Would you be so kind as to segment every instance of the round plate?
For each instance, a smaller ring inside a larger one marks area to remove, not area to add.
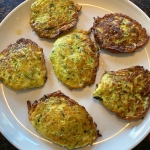
[[[29,90],[25,90],[17,92],[10,90],[1,83],[0,98],[0,129],[3,135],[13,144],[18,148],[26,150],[30,149],[43,150],[50,150],[57,149],[61,150],[65,149],[52,143],[37,133],[28,120],[27,100],[33,101],[39,99],[45,94],[60,90],[71,98],[77,101],[79,104],[84,106],[97,124],[97,128],[103,136],[97,139],[92,146],[87,146],[81,150],[95,150],[99,149],[104,150],[108,149],[111,150],[122,150],[131,149],[139,143],[150,131],[150,111],[148,111],[144,119],[137,121],[133,121],[131,122],[122,120],[116,117],[116,115],[107,110],[100,102],[92,98],[92,94],[100,80],[102,74],[106,71],[122,69],[136,65],[140,65],[149,70],[150,59],[149,61],[150,52],[148,51],[150,48],[150,41],[142,48],[131,54],[113,54],[107,51],[101,50],[100,57],[100,65],[98,70],[95,84],[92,85],[81,90],[70,90],[60,82],[57,79],[53,71],[49,58],[53,44],[56,40],[42,39],[38,37],[29,24],[30,14],[30,7],[34,0],[30,0],[24,2],[11,12],[3,21],[0,26],[0,51],[6,48],[10,43],[15,43],[20,38],[27,38],[32,40],[43,48],[48,72],[48,79],[45,85],[39,88]],[[75,0],[75,3],[82,5],[82,11],[80,14],[76,28],[87,30],[91,28],[93,24],[93,17],[100,16],[101,17],[107,13],[116,12],[120,12],[130,16],[142,24],[142,26],[146,28],[148,35],[150,35],[150,20],[140,9],[130,2],[126,0],[94,0]]]

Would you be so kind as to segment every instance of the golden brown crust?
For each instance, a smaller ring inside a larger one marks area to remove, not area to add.
[[[45,95],[39,100],[34,101],[32,105],[30,101],[27,101],[29,120],[35,129],[41,134],[48,139],[55,143],[64,147],[68,147],[66,148],[71,149],[82,147],[93,143],[93,141],[97,139],[100,135],[101,136],[99,132],[96,128],[97,126],[95,122],[93,122],[93,118],[89,115],[85,108],[85,107],[79,105],[78,103],[71,99],[60,91],[56,91],[56,92]]]
[[[143,66],[136,66],[124,69],[123,69],[116,71],[111,71],[107,72],[103,75],[99,85],[95,92],[94,91],[93,95],[96,99],[100,99],[107,108],[113,112],[119,117],[126,120],[140,119],[144,117],[150,106],[150,72],[142,67]]]
[[[66,101],[67,100],[68,101],[70,106],[77,104],[78,104],[78,103],[71,99],[60,91],[59,89],[58,91],[45,95],[40,99],[37,101],[36,99],[31,106],[31,102],[29,101],[27,101],[28,112],[29,111],[30,112],[32,108],[32,111],[34,111],[38,104],[42,102],[46,101],[46,99],[51,97],[55,97],[59,98],[64,97]],[[82,107],[84,108],[83,105]]]
[[[0,53],[0,80],[8,87],[12,89],[17,91],[18,90],[24,89],[33,88],[41,86],[45,83],[47,78],[46,73],[47,72],[46,70],[45,61],[43,53],[43,49],[40,47],[34,42],[29,39],[26,39],[22,38],[16,41],[16,43],[12,44],[11,44],[4,50]]]
[[[146,28],[142,28],[141,24],[134,20],[128,16],[120,13],[113,13],[111,14],[107,14],[103,17],[102,18],[100,17],[94,18],[94,22],[93,27],[94,36],[100,47],[114,53],[129,53],[133,52],[137,49],[142,47],[145,43],[146,44],[149,39],[149,37],[146,32]]]
[[[74,4],[74,2],[70,0],[38,0],[33,3],[31,7],[30,24],[31,26],[41,38],[56,38],[59,34],[72,28],[77,24],[77,20],[79,15],[79,13],[82,7],[77,4]]]

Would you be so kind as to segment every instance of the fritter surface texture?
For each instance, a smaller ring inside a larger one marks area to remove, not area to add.
[[[41,86],[45,83],[47,78],[46,75],[46,69],[45,62],[43,54],[43,49],[39,47],[36,43],[28,39],[20,38],[15,44],[11,44],[4,50],[0,53],[0,81],[1,81],[8,87],[12,89],[17,91],[17,90],[33,88]]]
[[[55,73],[59,80],[63,82],[65,84],[70,88],[82,88],[86,86],[86,85],[90,85],[94,83],[97,71],[97,69],[99,65],[99,57],[98,50],[94,43],[92,41],[89,36],[90,32],[79,30],[77,30],[73,32],[56,40],[52,49],[52,53],[50,55],[50,59]]]
[[[36,0],[31,6],[30,24],[40,37],[49,38],[54,38],[64,31],[68,30],[73,27],[77,24],[78,14],[81,9],[81,6],[74,4],[74,2],[70,0]]]
[[[94,18],[94,22],[93,26],[94,36],[100,47],[104,49],[108,50],[115,53],[129,53],[133,52],[137,49],[141,47],[148,41],[149,37],[146,32],[146,28],[142,28],[141,24],[134,20],[128,16],[120,13],[113,13],[111,14],[106,14],[104,17],[100,18],[101,17]]]
[[[148,109],[150,105],[150,72],[142,67],[140,66],[136,66],[124,69],[115,72],[115,71],[106,72],[102,77],[100,83],[97,88],[93,94],[93,96],[97,99],[101,100],[102,102],[108,109],[117,114],[117,116],[121,118],[126,120],[139,119],[143,118],[148,110]]]
[[[94,140],[99,136],[100,136],[99,132],[96,129],[97,125],[94,123],[92,118],[88,113],[83,106],[81,106],[76,102],[65,95],[60,91],[58,91],[47,95],[45,95],[38,101],[36,101],[31,105],[30,101],[27,102],[28,108],[29,120],[35,129],[42,135],[53,142],[64,147],[66,147],[69,149],[77,148],[85,146],[93,143]]]

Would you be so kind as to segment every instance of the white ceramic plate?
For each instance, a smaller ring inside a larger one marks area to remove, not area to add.
[[[67,95],[76,100],[79,104],[83,105],[94,119],[98,126],[96,127],[100,130],[102,137],[98,138],[92,146],[87,146],[81,150],[99,150],[97,149],[106,150],[125,150],[130,149],[137,145],[150,131],[150,110],[148,112],[143,120],[135,121],[130,122],[119,119],[116,116],[106,109],[103,106],[100,102],[92,98],[92,93],[95,89],[96,85],[99,81],[102,74],[105,70],[117,70],[122,68],[129,67],[135,65],[141,65],[148,69],[150,68],[150,59],[149,61],[150,52],[148,51],[150,48],[150,41],[146,46],[132,54],[112,54],[108,52],[101,50],[100,62],[100,66],[97,75],[96,81],[94,85],[90,87],[87,87],[82,90],[73,90],[71,91],[60,83],[55,76],[49,59],[49,55],[53,46],[54,40],[40,39],[32,30],[29,24],[30,9],[31,3],[35,0],[28,0],[23,3],[10,13],[3,21],[0,26],[0,52],[4,49],[11,43],[13,43],[21,37],[28,38],[34,41],[39,44],[39,46],[43,47],[45,56],[46,64],[48,71],[48,79],[46,83],[43,87],[34,89],[15,92],[7,88],[2,84],[0,86],[0,129],[3,135],[13,144],[19,149],[28,150],[51,150],[56,149],[63,150],[64,148],[58,146],[48,141],[41,136],[35,131],[31,125],[28,120],[26,101],[29,100],[33,102],[34,100],[38,99],[44,95],[55,91],[60,90]],[[92,26],[93,22],[93,17],[102,16],[107,13],[114,12],[120,12],[126,14],[140,22],[147,30],[147,31],[150,36],[150,20],[140,9],[130,2],[126,0],[82,0],[75,0],[76,3],[80,3],[82,6],[82,12],[79,18],[77,28],[87,30]]]

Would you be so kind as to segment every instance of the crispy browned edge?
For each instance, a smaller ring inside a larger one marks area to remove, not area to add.
[[[38,46],[38,44],[29,39],[21,38],[17,40],[16,43],[8,45],[7,48],[2,51],[1,54],[4,54],[5,57],[9,55],[9,53],[12,48],[16,50],[14,51],[16,51],[24,47],[27,47],[28,44],[30,44],[38,48],[39,49],[41,49],[43,53],[43,49],[42,48]]]
[[[67,100],[69,102],[70,106],[77,105],[79,105],[77,102],[72,99],[69,98],[71,97],[69,97],[64,94],[59,90],[58,91],[48,94],[44,95],[43,97],[38,100],[35,100],[33,103],[32,105],[31,103],[28,99],[27,103],[28,113],[29,117],[30,115],[30,110],[34,111],[36,109],[37,105],[43,102],[48,98],[53,97],[59,97],[57,98],[62,97],[64,97],[66,101]],[[93,119],[86,110],[85,107],[80,105],[83,109],[87,112],[90,119],[91,120],[93,121]],[[97,130],[97,138],[101,136],[102,136],[99,132],[99,130]],[[94,121],[94,124],[97,128],[97,125]]]
[[[122,69],[121,69],[117,71],[106,71],[103,75],[107,73],[114,75],[116,74],[120,74],[122,72],[127,71],[129,70],[133,72],[135,69],[135,74],[134,72],[133,76],[129,76],[128,80],[131,80],[132,81],[135,76],[139,73],[139,69],[143,71],[141,72],[147,75],[148,73],[150,76],[150,72],[142,66],[133,66],[133,67]],[[150,86],[146,86],[146,88],[145,88],[147,91],[147,96],[149,97],[148,100],[148,104],[145,110],[142,112],[141,113],[139,116],[133,117],[126,117],[124,118],[120,116],[120,115],[115,112],[112,113],[114,113],[120,118],[124,120],[130,120],[128,121],[135,120],[143,119],[149,109],[150,105]],[[93,97],[96,99],[101,101],[102,99],[98,97]]]
[[[39,46],[34,42],[29,39],[21,38],[19,39],[13,44],[8,45],[7,48],[2,51],[1,54],[5,54],[3,55],[8,56],[9,53],[12,48],[16,50],[15,51],[19,50],[19,48],[27,47],[25,46],[30,43],[31,44],[37,47]]]
[[[20,50],[20,48],[27,47],[28,44],[30,44],[38,48],[39,50],[40,48],[43,54],[43,49],[42,48],[38,46],[38,44],[29,39],[21,38],[17,40],[16,43],[8,45],[9,46],[0,53],[3,54],[6,58],[5,57],[4,60],[7,61],[7,59],[10,59],[6,57],[8,57],[10,53],[10,51],[12,48],[16,50],[14,51]],[[45,83],[47,79],[47,76],[45,76]],[[1,58],[0,61],[3,60],[3,58]],[[43,57],[44,59],[44,56]],[[45,59],[44,60],[45,62]],[[3,64],[3,61],[2,62]]]
[[[133,66],[133,67],[122,69],[116,72],[117,73],[124,71],[128,71],[129,70],[133,72],[134,71],[136,72],[132,75],[134,76],[129,76],[128,80],[133,80],[137,75],[138,73],[139,75],[139,70],[141,70],[144,75],[147,76],[148,79],[150,77],[150,73],[146,68],[145,70],[143,66]],[[143,112],[142,111],[140,115],[135,117],[132,117],[128,118],[130,117],[123,118],[121,119],[128,120],[134,120],[143,119],[149,109],[150,105],[150,85],[149,87],[147,83],[147,86],[144,88],[147,90],[146,93],[145,97],[147,94],[148,98],[147,102],[148,102],[147,106]],[[119,118],[121,116],[119,116],[116,114]],[[149,73],[149,77],[148,75]]]
[[[91,50],[94,54],[91,55],[95,55],[95,66],[93,70],[93,75],[90,82],[88,83],[84,83],[86,84],[82,86],[84,87],[81,88],[83,88],[88,85],[89,86],[93,84],[94,84],[94,83],[96,79],[97,72],[99,65],[99,58],[100,52],[99,54],[99,49],[96,48],[98,48],[96,44],[96,43],[91,40],[90,35],[92,30],[88,30],[89,37],[89,41],[90,45],[89,43]]]
[[[78,17],[80,15],[78,14],[81,10],[82,8],[83,7],[77,4],[73,4],[76,6],[76,10],[77,12],[75,16],[74,14],[74,19],[66,24],[63,24],[55,27],[53,28],[58,28],[52,36],[49,36],[49,30],[44,29],[40,29],[39,26],[37,29],[36,25],[37,27],[37,23],[30,19],[30,22],[29,22],[34,31],[37,33],[40,38],[44,38],[53,39],[57,37],[62,33],[66,31],[67,31],[75,26],[76,26]]]
[[[103,18],[99,17],[95,18],[94,16],[94,21],[92,29],[93,30],[95,39],[101,48],[108,50],[113,53],[131,53],[136,51],[134,50],[138,50],[137,49],[142,47],[148,42],[149,38],[149,37],[146,32],[146,29],[141,27],[143,26],[138,22],[135,20],[134,20],[130,17],[124,14],[120,13],[110,13],[112,14],[107,14],[102,17]],[[111,47],[111,45],[109,43],[106,45],[107,44],[103,45],[103,39],[101,38],[100,37],[97,31],[96,30],[97,27],[99,22],[102,20],[106,20],[104,19],[110,17],[111,19],[111,16],[115,16],[114,15],[127,18],[128,19],[132,22],[133,22],[133,24],[140,26],[142,30],[142,34],[144,34],[145,35],[142,43],[137,43],[136,47],[134,48],[131,47],[126,50],[126,49],[122,47],[118,47],[118,46],[117,44],[115,48]]]

